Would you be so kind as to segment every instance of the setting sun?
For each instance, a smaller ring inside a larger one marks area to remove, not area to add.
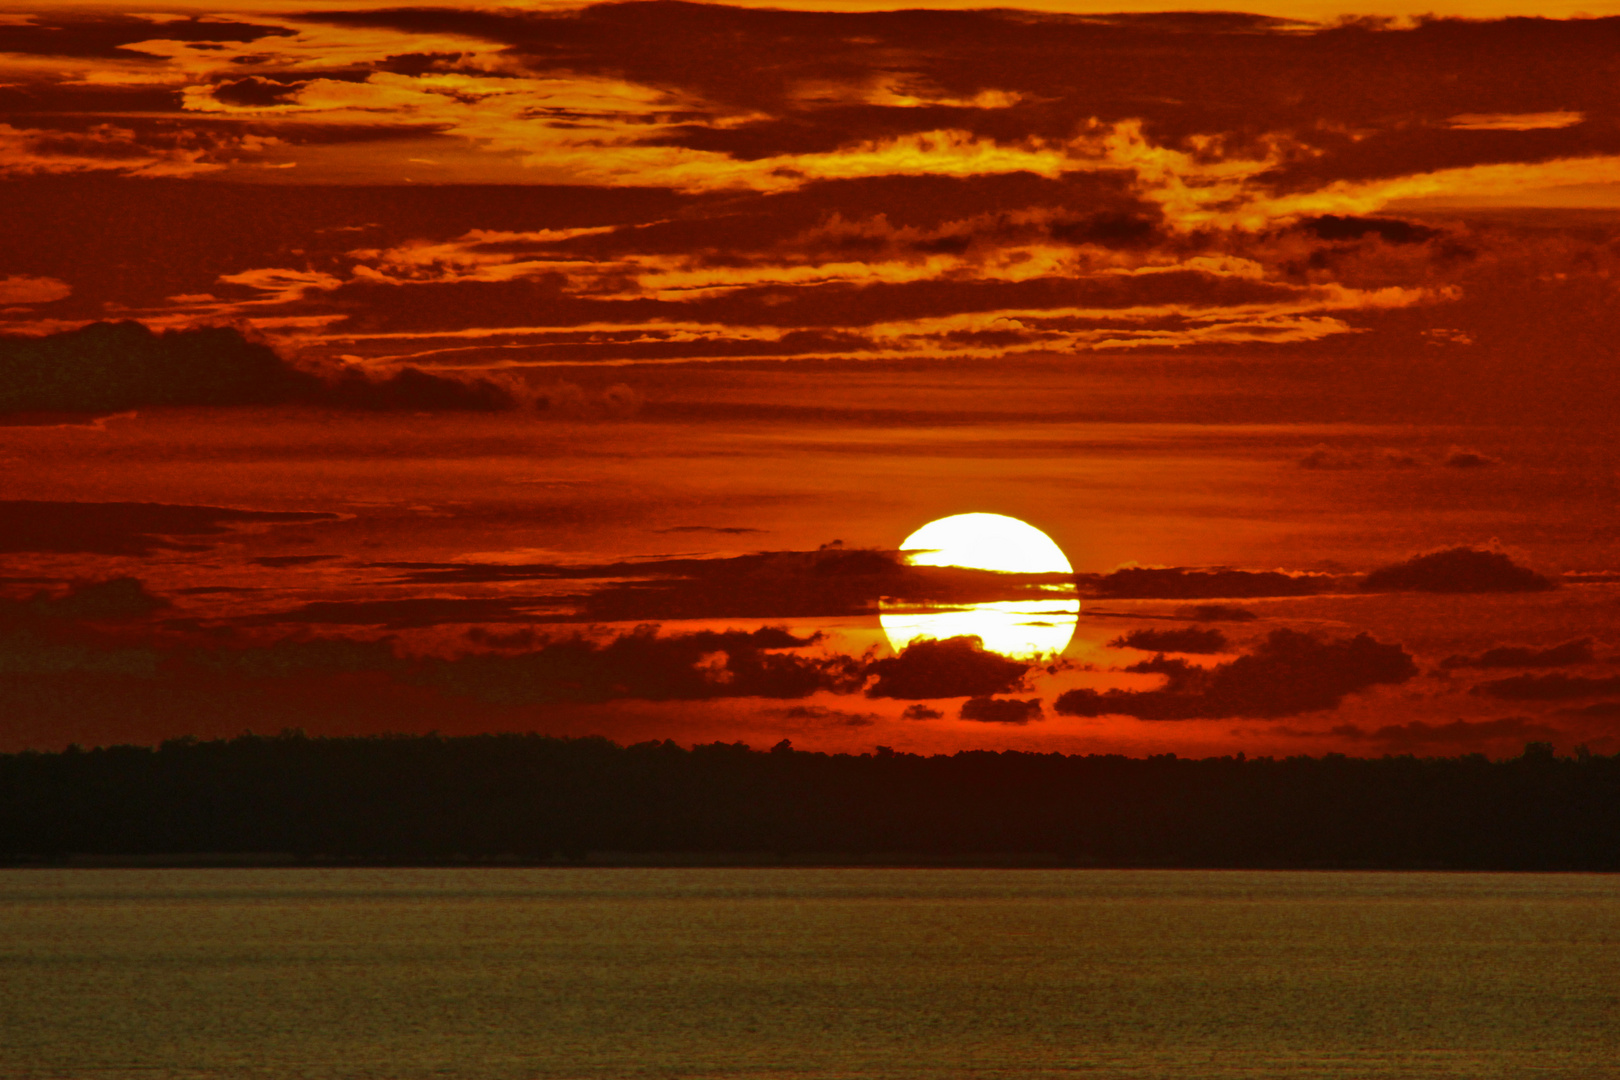
[[[1072,573],[1072,566],[1060,547],[1040,530],[1016,518],[992,513],[965,513],[938,519],[915,531],[901,545],[901,550],[908,553],[910,564],[921,566],[954,566],[1003,572],[1030,573]]]
[[[880,617],[886,635],[897,652],[915,639],[977,636],[988,650],[1014,657],[1059,655],[1073,636],[1080,605],[1070,584],[1048,585],[1053,595],[1034,599],[1002,600],[924,610],[886,604]],[[1042,531],[1018,519],[994,513],[964,513],[935,520],[912,533],[900,546],[910,566],[953,567],[1016,574],[1072,574],[1072,566],[1060,547]]]

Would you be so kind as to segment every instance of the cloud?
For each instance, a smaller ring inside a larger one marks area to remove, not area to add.
[[[1357,240],[1369,235],[1376,236],[1390,244],[1411,244],[1425,242],[1442,234],[1436,229],[1396,218],[1382,218],[1325,215],[1301,221],[1300,226],[1320,239],[1332,241]]]
[[[1272,344],[1318,357],[1400,352],[1413,332],[1446,344],[1396,379],[1316,368],[1361,390],[1318,397],[1375,412],[1484,394],[1498,383],[1452,365],[1492,350],[1490,273],[1550,294],[1567,290],[1569,265],[1502,267],[1523,241],[1469,221],[1434,225],[1385,205],[1408,196],[1517,198],[1531,184],[1607,183],[1620,156],[1620,119],[1603,78],[1607,21],[1429,21],[1381,26],[1011,12],[769,12],[712,5],[634,3],[547,10],[398,9],[251,15],[221,22],[96,14],[35,16],[0,76],[10,168],[75,187],[47,197],[20,180],[6,246],[21,242],[27,277],[71,286],[47,313],[0,312],[37,332],[119,311],[168,327],[236,320],[299,342],[300,353],[424,367],[787,358],[933,358],[968,361],[1120,350],[1206,354]],[[202,171],[276,183],[201,184],[114,177]],[[1571,397],[1584,382],[1523,366],[1537,395]],[[401,189],[424,168],[442,194],[437,200]],[[1571,351],[1597,356],[1612,335],[1596,332]],[[1306,466],[1360,465],[1319,456]]]
[[[504,633],[480,626],[470,627],[466,634],[466,639],[490,649],[507,649],[530,650],[545,639],[545,635],[532,626]]]
[[[64,298],[72,294],[72,287],[63,281],[48,277],[34,277],[26,275],[12,275],[0,279],[0,305],[28,305],[46,303]]]
[[[1606,36],[1601,20],[1545,21],[1530,35],[1515,21],[1430,20],[1403,27],[1216,20],[1171,24],[1146,15],[1073,18],[1032,12],[783,12],[661,4],[606,4],[568,12],[346,12],[305,16],[313,20],[431,35],[457,34],[505,46],[502,58],[532,78],[618,79],[663,92],[684,114],[634,143],[607,115],[591,118],[619,144],[595,166],[671,177],[674,167],[688,166],[687,182],[747,174],[754,183],[781,169],[780,184],[814,172],[817,156],[940,131],[963,131],[981,144],[1044,140],[1070,169],[1106,165],[1134,170],[1142,186],[1180,214],[1212,216],[1273,184],[1433,172],[1439,164],[1476,164],[1513,156],[1590,153],[1613,141],[1600,123],[1567,123],[1570,116],[1612,117],[1612,99],[1602,81]],[[1116,134],[1128,122],[1157,134],[1160,143]],[[1089,124],[1115,138],[1073,139]],[[712,62],[696,67],[674,59],[702,52]],[[1549,53],[1565,58],[1553,77],[1544,64]],[[1408,104],[1396,118],[1382,104],[1392,99]],[[1344,92],[1349,71],[1359,92]]]
[[[571,585],[569,592],[549,591],[539,596],[482,599],[493,618],[543,617],[549,621],[640,622],[679,619],[836,617],[874,614],[879,610],[927,609],[983,602],[1051,599],[1054,585],[1067,589],[1071,580],[1067,574],[1015,574],[950,567],[913,567],[902,564],[897,552],[843,547],[836,542],[812,551],[769,551],[719,557],[644,558],[603,564],[531,562],[377,563],[366,569],[397,571],[390,583],[440,588],[533,581]],[[470,621],[451,617],[456,605],[471,602],[440,600],[445,618],[427,601],[390,600],[311,605],[293,612],[253,617],[259,620],[345,619],[360,624],[390,624],[395,618]]]
[[[883,599],[900,604],[940,605],[1050,597],[1050,586],[1069,583],[1068,575],[999,573],[958,568],[912,567],[902,564],[896,552],[827,545],[815,551],[769,551],[715,558],[686,557],[638,560],[603,564],[489,563],[379,564],[378,569],[399,569],[398,583],[444,586],[534,580],[578,582],[585,595],[553,599],[579,603],[579,617],[601,622],[626,622],[674,619],[822,617],[874,613]]]
[[[317,698],[347,693],[321,682],[334,677],[369,680],[380,695],[408,695],[423,690],[500,706],[602,702],[621,699],[700,700],[735,697],[802,698],[818,692],[853,693],[867,680],[860,659],[836,654],[802,655],[820,636],[798,637],[778,627],[662,635],[652,624],[600,641],[578,636],[495,636],[495,644],[519,651],[479,652],[449,657],[415,656],[402,652],[393,638],[291,637],[264,642],[225,633],[198,634],[181,621],[150,628],[131,638],[118,624],[144,618],[167,606],[133,578],[77,587],[63,596],[39,595],[26,600],[0,601],[0,642],[5,647],[0,674],[71,677],[76,673],[133,675],[168,686],[181,694],[251,695],[254,689],[240,680],[279,680]],[[400,626],[422,625],[421,621],[401,620]]]
[[[79,581],[60,591],[40,591],[23,599],[0,598],[0,680],[29,679],[50,681],[100,677],[152,680],[159,677],[163,652],[144,639],[152,635],[142,632],[144,621],[170,607],[167,601],[149,592],[142,581],[126,576],[97,581]],[[17,695],[8,695],[8,710],[25,708],[25,700]]]
[[[1588,706],[1557,710],[1555,715],[1566,716],[1591,717],[1610,718],[1620,716],[1620,701],[1594,702]]]
[[[901,714],[903,719],[914,720],[930,720],[942,718],[944,714],[938,710],[919,703],[907,707]]]
[[[788,618],[867,613],[875,609],[880,597],[901,592],[909,571],[900,565],[893,553],[829,548],[814,552],[768,552],[718,559],[652,560],[599,570],[574,569],[570,575],[603,573],[630,579],[610,582],[588,595],[581,609],[588,618],[604,621],[709,618]]]
[[[34,93],[68,82],[161,82],[193,113],[257,123],[295,113],[337,126],[366,116],[423,122],[488,157],[520,157],[544,181],[789,188],[823,176],[1023,169],[1048,175],[1085,171],[1119,171],[1185,226],[1275,214],[1270,194],[1494,164],[1589,159],[1614,143],[1604,20],[1543,21],[1532,34],[1513,20],[1427,20],[1405,27],[1330,25],[1256,19],[1178,23],[1155,15],[1087,16],[1022,11],[794,12],[669,3],[612,3],[561,11],[412,9],[256,14],[252,24],[98,16],[22,28],[24,50],[59,49],[95,60],[28,69]],[[297,89],[280,95],[262,85],[278,81]]]
[[[39,592],[24,600],[0,598],[0,624],[66,620],[83,621],[139,619],[169,608],[169,602],[151,593],[141,580],[128,576],[120,576],[99,581],[74,583],[62,594]]]
[[[878,714],[869,712],[857,713],[820,706],[798,705],[780,709],[766,710],[769,714],[789,720],[807,720],[829,722],[845,727],[859,727],[872,726],[880,718]]]
[[[1595,660],[1591,638],[1583,638],[1540,650],[1518,646],[1508,646],[1492,648],[1477,656],[1457,655],[1448,656],[1439,665],[1441,669],[1474,668],[1551,667],[1591,663]]]
[[[1453,446],[1448,452],[1442,463],[1447,467],[1458,469],[1476,469],[1493,467],[1502,464],[1501,460],[1471,449]]]
[[[1385,449],[1376,452],[1338,449],[1324,443],[1317,445],[1298,460],[1301,468],[1325,470],[1341,470],[1374,467],[1405,469],[1421,467],[1422,462],[1411,453],[1392,449]]]
[[[382,627],[399,629],[484,622],[534,622],[538,613],[556,608],[559,597],[507,597],[468,598],[418,597],[388,600],[358,601],[313,601],[292,610],[245,617],[239,623],[250,627],[294,623]]]
[[[1418,672],[1412,659],[1399,645],[1379,643],[1366,634],[1324,642],[1293,630],[1274,629],[1254,652],[1207,670],[1162,657],[1134,666],[1130,670],[1160,672],[1168,677],[1164,689],[1145,691],[1074,689],[1061,694],[1053,706],[1061,714],[1083,716],[1122,714],[1149,720],[1181,720],[1199,718],[1284,716],[1334,707],[1348,694],[1375,685],[1405,682]]]
[[[143,636],[130,634],[127,627],[108,627],[107,618],[129,620],[142,614],[133,610],[137,591],[109,581],[65,597],[70,604],[88,594],[99,604],[113,598],[121,599],[128,609],[109,616],[108,612],[91,610],[82,617],[67,617],[60,611],[41,615],[37,601],[29,611],[13,604],[0,620],[0,675],[15,721],[27,722],[31,714],[53,712],[53,706],[88,706],[123,720],[128,708],[156,698],[172,705],[171,694],[194,692],[199,672],[252,670],[260,657],[287,652],[286,642],[269,648],[224,651],[180,648],[150,630]],[[271,674],[292,674],[292,667],[272,664]],[[71,723],[82,719],[74,714],[66,718]],[[295,673],[308,674],[306,664]]]
[[[656,219],[676,212],[687,202],[667,192],[546,189],[542,203],[533,203],[534,189],[495,186],[440,188],[272,185],[223,183],[202,186],[179,180],[148,180],[93,176],[59,176],[7,182],[4,199],[14,212],[0,222],[0,239],[18,269],[70,283],[74,293],[48,310],[76,323],[104,317],[109,310],[126,313],[156,327],[292,318],[313,314],[309,290],[263,315],[258,300],[277,295],[275,280],[252,272],[280,265],[284,284],[295,285],[300,274],[307,285],[346,278],[355,262],[345,254],[356,247],[398,247],[414,236],[459,236],[480,225],[526,225],[537,216],[564,226]],[[318,134],[343,136],[362,154],[378,133],[376,127]],[[266,288],[221,282],[245,274]],[[357,351],[334,343],[328,356]],[[139,276],[120,270],[134,263],[144,268]],[[306,253],[288,261],[288,248]]]
[[[1529,192],[1544,188],[1611,182],[1620,157],[1611,152],[1603,155],[1562,157],[1550,160],[1473,165],[1443,169],[1363,182],[1337,180],[1305,193],[1260,200],[1231,216],[1230,224],[1257,224],[1312,214],[1362,214],[1377,211],[1399,200],[1423,199],[1517,206]],[[1399,160],[1399,154],[1388,154],[1383,160]],[[1366,152],[1377,156],[1378,147],[1372,145]]]
[[[74,552],[141,557],[159,550],[197,551],[240,528],[261,525],[308,523],[338,520],[339,515],[325,512],[269,512],[212,507],[143,503],[85,503],[12,500],[0,502],[0,552]]]
[[[56,57],[151,60],[158,58],[130,47],[155,38],[190,43],[249,43],[293,35],[296,31],[280,26],[255,24],[223,18],[142,16],[87,11],[56,14],[42,11],[29,14],[24,22],[0,22],[0,53]]]
[[[814,638],[798,638],[779,628],[659,636],[656,627],[646,626],[601,644],[577,637],[552,640],[516,656],[475,655],[427,663],[419,680],[447,693],[497,704],[529,704],[606,701],[622,698],[653,700],[703,700],[726,697],[802,698],[822,690],[848,692],[862,681],[858,665],[845,656],[807,657],[789,651],[812,645]]]
[[[1490,130],[1521,131],[1559,129],[1584,122],[1584,113],[1560,110],[1540,113],[1464,113],[1450,117],[1448,123],[1452,129],[1485,131]]]
[[[112,644],[86,643],[73,636],[30,628],[0,631],[0,686],[8,691],[8,713],[21,714],[28,704],[23,696],[15,693],[12,684],[19,680],[59,684],[66,680],[79,684],[99,678],[107,678],[156,682],[160,676],[161,653],[149,647],[121,647]]]
[[[1477,593],[1543,591],[1557,587],[1552,581],[1530,569],[1517,565],[1507,554],[1464,547],[1457,547],[1412,557],[1404,562],[1380,568],[1367,575],[1361,586],[1365,591],[1409,591],[1443,593]]]
[[[211,92],[215,99],[226,104],[247,107],[260,107],[289,104],[307,84],[308,80],[284,81],[253,75],[241,79],[224,81],[214,85]]]
[[[411,654],[393,637],[299,634],[272,640],[240,632],[240,624],[207,627],[190,618],[150,619],[165,609],[140,583],[123,579],[0,603],[0,695],[7,701],[2,736],[13,745],[90,741],[107,743],[302,724],[345,730],[479,730],[516,723],[530,728],[541,719],[536,707],[621,701],[706,701],[733,698],[803,699],[817,693],[854,694],[868,681],[864,658],[813,650],[819,636],[796,636],[781,628],[662,635],[655,625],[603,639],[542,634],[487,635],[498,650],[448,656]],[[871,713],[810,711],[796,719],[839,727],[870,725]]]
[[[341,557],[334,555],[314,554],[306,555],[270,556],[253,558],[249,561],[255,565],[279,569],[306,566],[325,561],[330,561]]]
[[[1431,724],[1421,721],[1385,726],[1369,731],[1353,724],[1333,727],[1328,734],[1348,741],[1371,743],[1386,751],[1399,753],[1443,747],[1464,749],[1475,748],[1503,741],[1544,741],[1558,737],[1561,733],[1549,726],[1527,717],[1511,717],[1490,721],[1456,721],[1445,724]]]
[[[710,533],[720,535],[740,535],[763,534],[769,530],[747,527],[707,526],[697,525],[685,525],[652,530],[659,533],[675,534]]]
[[[981,697],[1020,689],[1031,665],[986,651],[978,638],[965,636],[943,640],[921,639],[912,642],[896,656],[872,661],[865,669],[867,676],[876,676],[876,680],[865,692],[871,698],[927,699],[961,697]]]
[[[1185,628],[1181,629],[1159,630],[1149,628],[1134,630],[1107,643],[1109,648],[1128,648],[1146,651],[1204,654],[1224,652],[1227,648],[1228,642],[1224,634],[1218,629]]]
[[[1179,658],[1170,658],[1159,652],[1150,658],[1127,665],[1123,670],[1130,673],[1164,675],[1170,688],[1186,686],[1204,679],[1206,673],[1204,669]]]
[[[73,131],[20,127],[0,122],[0,177],[77,173],[111,172],[134,177],[186,177],[222,170],[234,156],[263,144],[263,139],[248,135],[237,136],[219,132],[177,129],[146,131],[105,122]]]
[[[0,336],[0,413],[110,412],[152,406],[233,406],[302,403],[366,410],[497,410],[517,407],[515,390],[489,379],[453,379],[411,368],[373,375],[348,366],[321,375],[289,364],[267,345],[249,341],[235,328],[212,328],[156,332],[137,322],[100,323],[41,337]]]
[[[1519,701],[1558,701],[1598,696],[1620,692],[1620,677],[1594,678],[1553,673],[1544,675],[1524,674],[1478,684],[1469,692],[1479,695]]]
[[[232,648],[181,648],[174,651],[166,666],[166,673],[176,682],[198,681],[221,676],[259,680],[312,680],[335,676],[352,676],[363,673],[403,677],[413,669],[410,660],[399,655],[392,641],[337,638],[289,638],[266,644]]]
[[[392,372],[374,375],[352,368],[340,371],[335,377],[321,380],[304,399],[312,403],[362,410],[449,411],[493,412],[515,408],[522,402],[523,392],[518,386],[489,378],[458,378],[432,374],[410,366]]]
[[[963,703],[959,714],[961,719],[988,723],[1011,724],[1024,724],[1042,717],[1041,699],[1020,700],[985,697],[974,697]]]
[[[157,272],[176,278],[162,295],[143,296],[142,315],[181,325],[241,319],[270,333],[296,334],[304,350],[421,365],[547,363],[837,355],[999,357],[1012,350],[1057,351],[1317,340],[1354,331],[1344,314],[1450,301],[1446,287],[1388,285],[1365,291],[1330,282],[1298,280],[1209,236],[1190,243],[1166,237],[1157,209],[1106,178],[887,176],[808,184],[790,193],[735,197],[721,211],[649,214],[633,227],[558,221],[553,229],[508,219],[426,236],[403,220],[384,221],[362,247],[329,230],[279,241],[307,252],[305,266],[225,264],[205,275],[200,261],[186,281],[173,266]],[[123,303],[133,286],[124,280],[80,281],[97,263],[79,258],[72,270],[81,313],[111,292]],[[626,208],[649,203],[645,190],[624,193]],[[447,213],[410,208],[426,225]],[[355,219],[392,217],[358,207]],[[518,214],[495,199],[492,214]],[[114,236],[128,224],[107,223]]]
[[[1301,468],[1336,470],[1362,467],[1363,461],[1359,456],[1338,451],[1326,444],[1319,444],[1298,460]]]
[[[1211,604],[1185,606],[1176,609],[1174,616],[1201,622],[1228,621],[1244,622],[1257,620],[1258,616],[1252,611],[1234,606]]]
[[[706,331],[754,343],[757,352],[792,331],[860,333],[869,351],[970,355],[1006,352],[1008,331],[1025,347],[1054,349],[1247,340],[1311,339],[1349,331],[1338,313],[1382,311],[1453,301],[1457,294],[1449,287],[1387,285],[1373,290],[1284,280],[1249,262],[1200,257],[1142,259],[1123,267],[1050,241],[1022,244],[998,242],[983,250],[913,256],[852,253],[833,262],[796,251],[759,251],[749,247],[703,258],[628,253],[615,262],[586,261],[573,254],[518,259],[471,273],[441,271],[431,276],[397,277],[355,262],[343,278],[327,273],[266,269],[230,275],[230,282],[257,290],[256,299],[207,306],[217,316],[318,320],[323,335],[355,342],[452,333],[483,325],[510,334],[563,330]],[[979,348],[965,335],[987,331],[1003,335]],[[610,359],[615,353],[598,348],[593,355]]]
[[[1331,586],[1333,579],[1326,575],[1288,574],[1276,571],[1202,570],[1179,568],[1126,567],[1104,575],[1079,575],[1082,589],[1097,596],[1111,598],[1202,598],[1300,596],[1321,592]]]

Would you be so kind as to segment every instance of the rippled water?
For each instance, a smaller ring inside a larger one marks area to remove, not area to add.
[[[922,1077],[1620,1077],[1620,878],[1576,875],[814,869],[242,870],[0,871],[0,1074],[9,1077],[708,1077],[835,1078]]]

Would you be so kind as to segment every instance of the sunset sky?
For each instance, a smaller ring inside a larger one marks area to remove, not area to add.
[[[1620,365],[1620,3],[1246,4],[1246,14],[1076,0],[983,11],[962,2],[899,12],[867,0],[773,4],[300,2],[90,5],[0,2],[0,751],[301,729],[314,733],[523,731],[847,751],[1013,749],[1132,754],[1516,754],[1528,740],[1620,752],[1620,445],[1613,436]],[[894,655],[879,626],[879,607],[1037,594],[1048,581],[915,571],[897,549],[925,522],[968,511],[1013,515],[1048,533],[1079,575],[1080,624],[1064,658],[1013,663],[960,643]]]

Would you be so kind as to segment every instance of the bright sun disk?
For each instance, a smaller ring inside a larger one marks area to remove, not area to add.
[[[944,639],[964,635],[979,637],[987,650],[1018,658],[1059,655],[1072,639],[1080,607],[1072,588],[1058,587],[1050,597],[974,604],[923,612],[895,610],[886,605],[879,618],[894,650],[898,651],[918,638]],[[1061,548],[1042,531],[1018,519],[993,513],[965,513],[938,519],[913,532],[901,545],[910,565],[952,567],[1026,574],[1072,574],[1072,567]]]

